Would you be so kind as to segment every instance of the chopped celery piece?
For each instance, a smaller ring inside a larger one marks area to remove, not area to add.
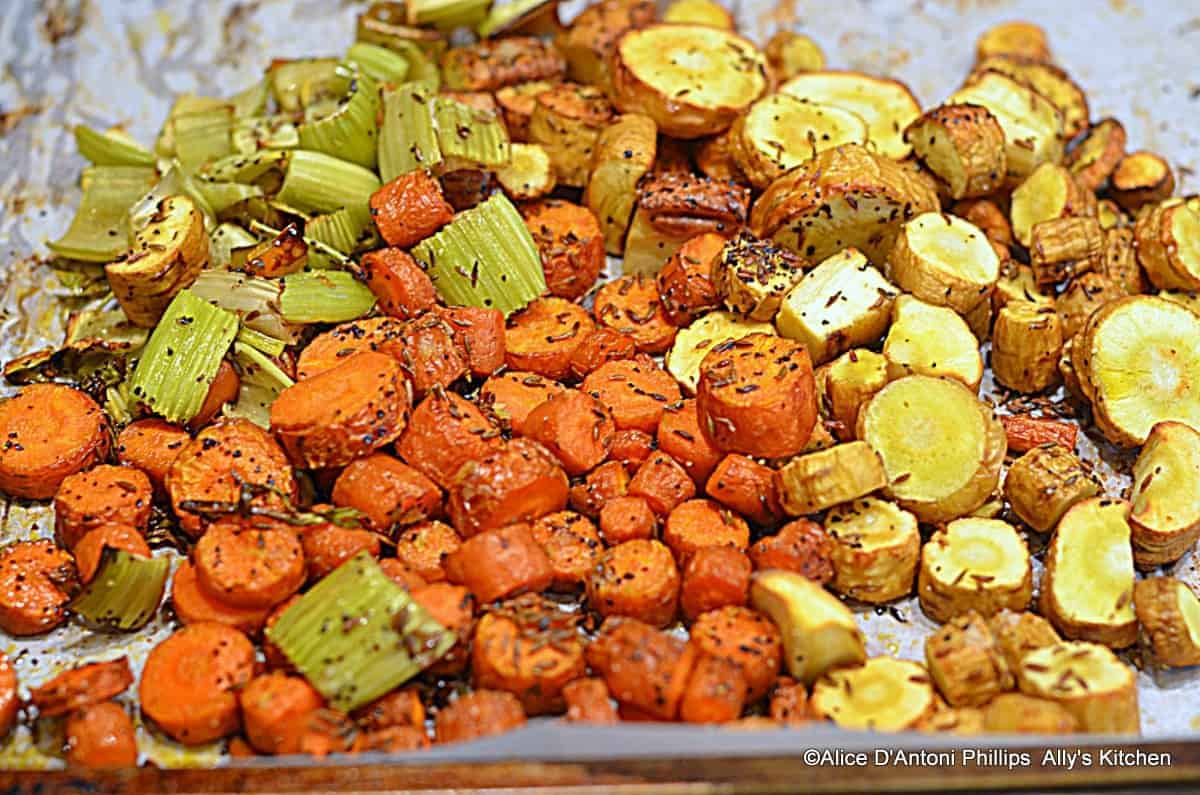
[[[235,339],[235,351],[239,345],[248,346],[270,357],[279,357],[286,348],[287,342],[262,333],[246,326],[242,326],[239,330]]]
[[[135,413],[136,407],[129,394],[128,387],[128,381],[123,380],[119,383],[105,388],[103,407],[111,421],[119,426],[127,424],[135,419]]]
[[[69,609],[93,629],[112,632],[132,632],[144,626],[154,617],[161,602],[170,570],[170,559],[165,556],[147,558],[133,555],[125,551],[106,546],[102,548],[100,562],[95,575],[69,605]]]
[[[245,201],[256,198],[264,198],[265,194],[262,189],[257,186],[230,182],[215,182],[203,179],[195,179],[194,183],[198,192],[202,196],[213,212],[218,215],[235,206]]]
[[[305,227],[305,237],[322,243],[342,254],[349,254],[356,249],[372,228],[369,210],[346,207],[334,213],[318,216],[309,221]]]
[[[419,26],[428,25],[444,31],[450,31],[460,27],[474,27],[481,23],[487,15],[491,0],[407,0],[408,23]]]
[[[334,708],[347,712],[373,700],[415,676],[446,653],[456,642],[456,634],[439,624],[402,589],[387,577],[372,557],[364,552],[350,559],[321,580],[282,613],[265,634]]]
[[[291,149],[300,147],[300,138],[298,130],[291,117],[287,115],[274,115],[241,118],[235,121],[231,135],[232,146],[235,152],[244,155],[252,154],[262,149]]]
[[[297,273],[285,277],[280,305],[284,319],[292,323],[338,323],[357,319],[371,310],[377,300],[371,290],[357,280],[349,272],[329,270]]]
[[[344,61],[356,71],[367,74],[376,81],[395,83],[403,82],[409,72],[409,60],[402,54],[384,47],[364,42],[357,42],[349,48]]]
[[[146,227],[158,212],[160,203],[170,196],[182,195],[190,199],[203,216],[206,229],[213,229],[216,225],[215,212],[199,183],[181,169],[178,163],[174,163],[163,175],[153,189],[131,206],[128,211],[128,229],[131,237]]]
[[[438,142],[448,170],[473,167],[496,168],[507,164],[510,159],[510,144],[507,131],[501,119],[494,114],[475,109],[448,97],[439,96],[435,100],[434,113]]]
[[[233,109],[233,115],[235,119],[242,119],[259,116],[264,113],[270,92],[267,80],[263,78],[247,88],[231,97],[229,101]]]
[[[433,236],[420,242],[410,253],[423,265],[446,304],[497,308],[507,315],[525,306],[544,292],[546,286],[539,252],[523,220],[508,198],[501,194],[496,194],[484,202],[459,214],[452,222]]]
[[[291,151],[284,181],[276,197],[279,202],[305,212],[325,213],[334,212],[344,207],[368,208],[370,196],[381,186],[379,180],[374,173],[363,167],[324,153],[301,149]]]
[[[279,306],[283,284],[278,280],[262,278],[231,271],[206,270],[201,272],[189,289],[195,295],[227,311],[233,312],[239,316],[245,326],[291,343],[297,340],[297,330],[283,319]]]
[[[184,170],[190,174],[206,163],[216,160],[232,152],[232,106],[223,105],[210,111],[178,116],[167,123],[173,127],[174,154]]]
[[[235,362],[240,372],[240,385],[237,399],[234,403],[226,405],[223,412],[226,416],[242,417],[268,430],[270,425],[270,406],[283,390],[293,385],[294,381],[275,364],[263,351],[246,342],[235,341],[233,348]],[[243,327],[242,332],[249,330]]]
[[[83,125],[76,125],[73,130],[78,151],[84,157],[95,165],[104,166],[146,166],[153,167],[155,163],[155,155],[124,135],[111,132],[100,133]]]
[[[349,83],[347,99],[336,107],[331,113],[313,121],[307,122],[299,127],[299,143],[304,149],[326,153],[374,171],[377,157],[377,117],[380,104],[378,86],[375,80],[364,74],[359,74]]]
[[[83,183],[83,196],[75,216],[64,236],[47,245],[56,256],[89,262],[107,262],[125,252],[129,245],[129,236],[125,224],[126,212],[154,183],[156,176],[154,168],[135,166],[94,166],[84,170]]]
[[[228,270],[231,264],[236,250],[253,248],[257,243],[259,239],[240,226],[230,223],[222,223],[210,234],[211,244],[210,267],[220,270]]]
[[[500,5],[492,5],[485,19],[477,26],[476,31],[479,36],[485,38],[498,34],[509,32],[521,25],[529,23],[544,14],[554,16],[552,22],[556,22],[558,0],[514,0]]]
[[[283,178],[290,155],[287,150],[263,150],[251,155],[237,154],[228,156],[207,165],[200,173],[201,177],[211,181],[253,184],[266,189],[270,186],[277,187]]]
[[[271,65],[267,77],[271,91],[280,109],[285,112],[297,112],[316,101],[345,93],[345,78],[338,74],[338,60],[334,58],[314,58],[288,61],[278,61]]]
[[[429,81],[408,82],[386,92],[383,98],[384,113],[379,138],[379,172],[383,181],[388,182],[396,177],[416,170],[433,168],[442,162],[443,158],[434,124],[433,103],[437,95],[437,84]]]
[[[238,328],[238,316],[210,304],[186,289],[175,296],[152,333],[135,368],[130,385],[131,396],[155,413],[172,422],[190,421],[200,410],[223,357],[236,336]]]
[[[198,96],[193,94],[184,94],[177,97],[160,132],[155,144],[155,153],[161,157],[171,158],[176,156],[176,144],[174,134],[175,130],[174,121],[180,117],[193,114],[206,114],[227,107],[227,103],[219,98]]]
[[[57,297],[76,298],[93,298],[111,295],[111,290],[103,264],[57,259],[49,263],[60,286],[48,288],[47,293]]]

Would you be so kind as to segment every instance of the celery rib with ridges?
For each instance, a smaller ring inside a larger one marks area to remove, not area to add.
[[[210,304],[186,289],[177,294],[164,313],[144,349],[130,382],[130,392],[134,399],[169,421],[184,422],[191,420],[199,411],[224,357],[238,331],[238,320],[235,315]]]
[[[481,23],[487,15],[491,0],[409,0],[406,4],[409,25],[419,26],[430,25],[440,30],[451,31],[460,27],[474,27]]]
[[[164,556],[148,558],[133,555],[121,550],[105,546],[101,553],[101,560],[95,575],[69,605],[69,609],[91,627],[101,631],[130,632],[142,628],[152,619],[161,602],[170,570],[170,559]]]
[[[323,213],[335,212],[345,207],[368,207],[370,196],[381,186],[378,177],[371,171],[361,166],[322,152],[301,149],[290,151],[284,180],[276,197],[277,202],[304,212]]]
[[[433,102],[437,94],[437,84],[433,81],[412,81],[385,92],[383,99],[384,114],[380,131],[378,160],[380,175],[384,181],[390,181],[396,177],[420,169],[431,169],[439,165],[443,159],[434,122]]]
[[[153,167],[155,163],[155,156],[123,133],[112,131],[100,133],[83,125],[76,125],[73,130],[77,148],[80,154],[96,166],[132,166]]]
[[[542,294],[546,288],[539,252],[522,218],[508,198],[501,194],[496,194],[483,203],[461,213],[447,226],[415,247],[411,254],[422,264],[446,304],[495,308],[507,315],[522,308]]]
[[[495,114],[475,109],[453,99],[439,96],[435,99],[434,112],[434,123],[438,141],[442,154],[446,161],[445,170],[475,167],[495,168],[508,164],[511,154],[508,133],[503,123]]]
[[[444,655],[456,642],[456,634],[441,625],[411,599],[410,594],[389,579],[370,555],[363,552],[341,565],[290,606],[266,632],[267,638],[278,647],[308,681],[338,709],[348,712],[373,700],[410,679]]]
[[[348,97],[331,113],[321,118],[305,123],[299,127],[299,145],[304,149],[323,152],[372,170],[376,167],[377,151],[376,137],[377,133],[376,119],[380,105],[378,86],[374,80],[365,74],[357,74],[348,84]]]
[[[357,42],[349,48],[343,62],[356,71],[364,73],[378,81],[393,83],[400,83],[404,81],[410,70],[409,60],[400,53],[378,45],[365,42]]]
[[[89,262],[108,262],[125,252],[129,245],[129,236],[126,221],[127,210],[155,184],[156,176],[154,168],[137,166],[94,166],[84,170],[82,181],[83,196],[78,209],[66,233],[58,240],[48,243],[50,250],[59,257]]]
[[[344,271],[316,271],[296,273],[285,277],[280,306],[283,318],[289,323],[338,323],[353,320],[363,316],[373,308],[376,298],[369,288],[357,281],[352,274]]]

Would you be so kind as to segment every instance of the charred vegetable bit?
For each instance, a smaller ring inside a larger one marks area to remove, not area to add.
[[[119,632],[131,632],[142,628],[153,618],[162,600],[171,566],[169,558],[162,556],[147,558],[105,546],[95,575],[69,605],[69,609],[91,627],[102,631]]]

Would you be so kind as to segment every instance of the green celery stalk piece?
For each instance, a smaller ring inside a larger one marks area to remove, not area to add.
[[[354,70],[368,75],[377,81],[391,83],[400,83],[404,81],[410,70],[409,60],[403,54],[381,46],[364,42],[355,42],[347,52],[344,62]]]
[[[380,104],[378,83],[366,74],[360,73],[349,83],[347,99],[338,105],[335,110],[322,118],[304,124],[299,127],[299,144],[302,148],[326,153],[374,171],[377,157],[377,117]]]
[[[323,152],[300,149],[289,152],[288,164],[283,184],[275,198],[278,202],[306,213],[331,213],[346,207],[368,208],[370,196],[381,186],[378,177],[366,168]]]
[[[437,96],[437,83],[430,81],[408,82],[386,92],[383,98],[384,114],[379,136],[378,166],[382,180],[388,182],[400,175],[421,169],[431,169],[441,164],[443,157],[434,123],[434,102]]]
[[[145,558],[107,546],[102,549],[101,560],[96,573],[69,605],[69,609],[93,629],[112,632],[133,632],[146,625],[153,617],[161,603],[170,569],[170,559],[164,556]]]
[[[94,166],[84,170],[83,182],[83,196],[76,214],[67,231],[61,238],[47,245],[56,256],[88,262],[109,262],[129,249],[129,235],[125,223],[126,213],[155,183],[156,173],[153,167],[129,166]]]
[[[153,167],[156,162],[154,154],[144,148],[127,136],[110,132],[99,132],[82,125],[76,125],[73,130],[78,152],[96,166],[130,166]]]
[[[288,323],[339,323],[356,319],[368,313],[374,306],[376,300],[375,295],[349,272],[332,270],[298,272],[284,277],[284,287],[280,302],[281,315]]]

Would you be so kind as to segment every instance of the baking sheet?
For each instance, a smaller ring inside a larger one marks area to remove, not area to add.
[[[84,163],[75,152],[69,126],[81,122],[102,128],[119,123],[143,144],[152,142],[175,93],[229,94],[253,82],[271,58],[336,54],[352,41],[355,14],[364,4],[325,0],[7,0],[0,12],[0,254],[0,359],[61,341],[66,313],[82,301],[68,296],[45,263],[45,242],[65,230],[80,196],[75,182]],[[761,42],[781,24],[810,34],[824,47],[830,66],[875,72],[904,79],[927,108],[954,90],[972,63],[974,38],[991,24],[1008,19],[1027,18],[1045,27],[1057,58],[1088,92],[1093,120],[1113,114],[1125,123],[1132,148],[1149,148],[1166,156],[1175,168],[1180,192],[1196,191],[1200,135],[1200,79],[1194,54],[1200,46],[1200,5],[1170,2],[1037,2],[1033,0],[840,0],[824,3],[738,1],[734,6],[742,30]],[[871,747],[875,740],[824,726],[809,730],[742,733],[681,726],[602,729],[560,726],[538,721],[527,730],[465,746],[435,749],[429,760],[505,758],[518,755],[554,758],[654,755],[777,753],[815,745]],[[163,610],[155,623],[134,639],[96,635],[69,625],[44,638],[2,642],[23,682],[38,684],[66,665],[128,653],[138,668],[149,648],[171,630]],[[1144,736],[1148,738],[1186,737],[1200,729],[1199,670],[1138,674]],[[911,598],[884,610],[860,610],[869,652],[922,660],[924,638],[935,628]],[[53,752],[60,740],[53,721],[40,721],[36,731],[22,726],[0,747],[0,767],[60,766]],[[52,534],[52,520],[44,506],[5,503],[0,510],[0,542]],[[139,725],[139,745],[147,759],[164,766],[210,765],[220,761],[219,745],[185,752]],[[1200,588],[1193,555],[1188,555],[1171,572]],[[946,739],[888,737],[884,742],[946,743]],[[1096,447],[1085,439],[1084,454],[1095,460]],[[1127,485],[1108,473],[1109,486],[1119,490]]]

